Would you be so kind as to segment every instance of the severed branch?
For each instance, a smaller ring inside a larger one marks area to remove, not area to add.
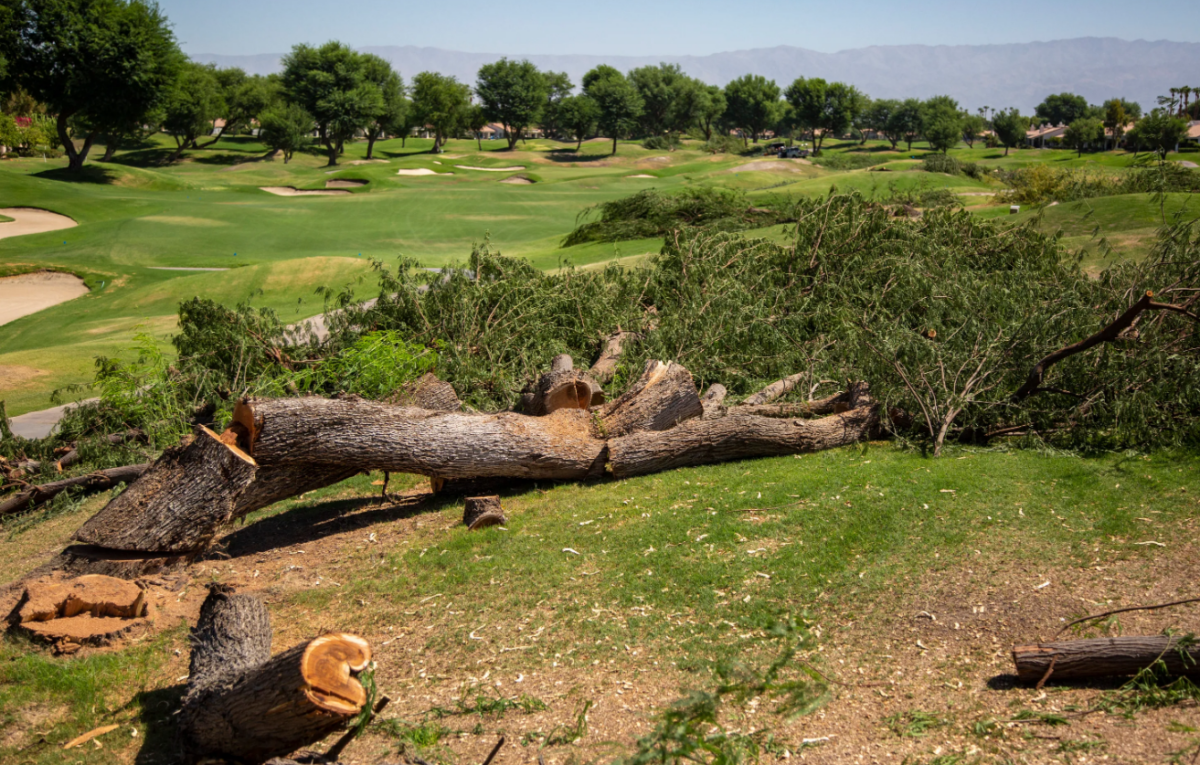
[[[1172,602],[1142,606],[1125,607],[1083,617],[1067,624],[1055,634],[1056,638],[1075,625],[1104,618],[1121,613],[1140,611],[1158,610],[1176,606],[1200,602],[1200,597],[1196,597]]]
[[[743,401],[741,405],[754,406],[766,404],[786,394],[796,387],[801,381],[807,377],[807,373],[798,373],[772,383]]]
[[[30,487],[17,493],[0,503],[0,517],[10,514],[36,508],[48,502],[67,489],[80,487],[88,491],[99,491],[111,488],[121,483],[129,483],[137,479],[150,467],[151,463],[143,463],[97,471],[92,473]]]
[[[1102,343],[1115,341],[1127,330],[1144,311],[1151,310],[1174,312],[1200,322],[1200,316],[1182,306],[1153,302],[1153,291],[1147,291],[1143,296],[1112,323],[1089,337],[1083,340],[1055,351],[1041,360],[1032,368],[1026,381],[1012,396],[1011,400],[1015,403],[1019,402],[1046,389],[1040,387],[1047,370],[1056,363]]]
[[[618,331],[608,336],[605,340],[604,346],[599,357],[589,370],[588,375],[598,383],[604,384],[610,381],[614,377],[623,349],[625,341],[641,336],[637,333],[618,329]]]

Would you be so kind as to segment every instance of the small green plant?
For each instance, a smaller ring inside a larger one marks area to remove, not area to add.
[[[920,710],[909,710],[911,711],[894,714],[883,720],[896,735],[907,737],[919,737],[924,735],[932,729],[944,726],[946,722],[943,718]]]
[[[406,744],[415,747],[419,750],[426,750],[438,746],[442,739],[451,733],[451,730],[437,723],[428,721],[417,724],[410,723],[396,718],[390,718],[385,720],[378,721],[374,726],[382,733],[399,740],[402,746]]]
[[[961,168],[960,164],[957,159],[948,156],[944,154],[932,154],[924,157],[922,164],[922,171],[933,173],[943,173],[951,175],[956,175],[960,172]]]
[[[440,719],[451,716],[461,716],[472,715],[502,717],[510,710],[517,709],[526,714],[547,709],[547,705],[539,699],[525,694],[512,698],[503,697],[493,691],[483,690],[469,700],[465,695],[457,700],[455,708],[433,707],[426,714],[429,718]]]
[[[1064,716],[1059,714],[1042,712],[1026,709],[1019,711],[1014,717],[1015,720],[1036,722],[1051,726],[1068,725],[1070,721]]]
[[[587,699],[576,714],[573,724],[556,726],[546,737],[545,746],[567,745],[580,740],[586,736],[588,728],[587,713],[593,705],[593,701]]]

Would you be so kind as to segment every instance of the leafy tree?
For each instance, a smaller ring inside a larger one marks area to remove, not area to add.
[[[541,126],[544,133],[547,137],[558,137],[564,133],[564,127],[559,110],[560,105],[564,99],[571,96],[574,86],[566,72],[543,72],[546,88],[546,98],[541,111]]]
[[[997,138],[1005,147],[1005,156],[1007,156],[1010,148],[1021,145],[1025,140],[1029,122],[1028,118],[1022,116],[1017,109],[1013,108],[999,112],[993,115],[992,123]]]
[[[675,97],[667,115],[666,128],[668,132],[684,133],[694,126],[700,118],[702,109],[706,108],[709,98],[708,86],[699,80],[686,76],[681,76],[675,83]]]
[[[248,78],[244,70],[236,67],[220,68],[208,65],[218,85],[221,95],[221,113],[216,116],[225,122],[219,129],[216,136],[206,143],[197,145],[196,148],[203,149],[215,144],[223,138],[227,132],[234,131],[240,126],[233,114],[239,89],[247,82]]]
[[[389,62],[374,54],[364,54],[364,77],[377,87],[382,98],[380,107],[366,127],[365,133],[368,143],[366,159],[372,159],[374,143],[381,137],[397,131],[409,106],[405,94],[404,83],[399,74],[395,72]]]
[[[785,97],[794,109],[797,123],[802,127],[811,130],[815,153],[819,153],[825,136],[842,134],[848,130],[863,107],[863,95],[852,86],[840,82],[828,83],[820,78],[799,78],[786,89]]]
[[[922,119],[922,103],[913,97],[900,103],[890,116],[888,132],[898,136],[907,143],[907,151],[911,152],[913,143],[921,134],[923,126]]]
[[[868,139],[868,132],[872,131],[870,112],[873,101],[869,96],[863,94],[861,100],[859,111],[855,116],[852,123],[852,127],[853,131],[858,133],[860,145],[865,145]]]
[[[173,137],[177,147],[170,159],[176,161],[185,149],[194,146],[198,137],[210,131],[214,122],[225,110],[222,89],[212,67],[189,62],[184,67],[174,87],[164,101],[162,129]]]
[[[705,135],[705,140],[711,140],[714,128],[726,112],[727,106],[723,90],[719,86],[706,85],[698,95],[696,118]]]
[[[986,120],[980,115],[976,114],[974,115],[964,112],[961,119],[962,131],[962,137],[967,142],[969,147],[973,148],[974,141],[979,139],[987,129]]]
[[[640,122],[643,134],[650,136],[660,135],[679,128],[685,129],[690,126],[693,97],[687,105],[680,105],[680,100],[686,96],[692,82],[682,71],[678,64],[661,63],[656,66],[645,66],[630,71],[628,77],[638,92],[643,104]]]
[[[635,86],[619,71],[609,65],[600,65],[587,73],[583,79],[584,94],[593,100],[598,109],[597,123],[600,132],[611,137],[613,141],[612,154],[616,154],[618,138],[635,128],[642,111],[642,101]]]
[[[143,121],[171,89],[184,62],[165,17],[156,5],[132,0],[6,0],[0,7],[0,57],[6,61],[8,85],[21,87],[57,115],[56,132],[68,156],[71,172],[80,172],[96,136],[110,126],[122,126]],[[78,149],[72,141],[70,127],[78,117],[91,128]]]
[[[316,122],[320,142],[327,148],[328,166],[334,166],[346,140],[351,140],[358,131],[364,130],[383,109],[383,96],[378,86],[367,78],[367,58],[339,42],[331,41],[317,48],[304,44],[296,45],[283,59],[282,81],[288,99],[304,108]]]
[[[1084,149],[1104,141],[1104,126],[1100,120],[1090,117],[1085,117],[1071,123],[1064,135],[1064,141],[1068,146],[1076,149],[1080,157]]]
[[[484,112],[489,119],[501,122],[505,127],[509,150],[513,149],[527,127],[537,120],[548,92],[546,80],[533,64],[527,61],[515,62],[503,57],[500,61],[484,65],[479,69],[475,91],[481,101]]]
[[[962,117],[956,101],[948,96],[935,96],[922,104],[921,111],[922,131],[932,150],[946,153],[963,139]]]
[[[17,127],[14,117],[4,113],[0,112],[0,147],[5,147],[8,149],[16,150],[22,142],[22,136]]]
[[[757,143],[759,134],[769,126],[777,122],[780,108],[780,89],[773,80],[769,80],[760,75],[748,74],[729,83],[725,89],[725,97],[727,105],[726,116],[731,124],[743,130],[744,143],[747,134]]]
[[[560,125],[565,134],[575,138],[577,142],[577,152],[581,147],[582,141],[591,133],[595,126],[599,117],[599,108],[595,101],[586,95],[564,97],[559,103],[559,115]]]
[[[1159,156],[1160,160],[1164,160],[1169,152],[1174,151],[1187,132],[1189,124],[1184,119],[1174,116],[1164,109],[1155,109],[1148,115],[1141,119],[1129,133],[1129,137],[1140,146],[1155,151]]]
[[[1055,125],[1068,125],[1079,119],[1088,116],[1089,108],[1085,97],[1065,92],[1049,96],[1040,104],[1036,107],[1035,114],[1044,123]]]
[[[865,113],[865,125],[871,130],[884,135],[891,145],[892,150],[895,150],[899,141],[903,136],[902,132],[896,130],[897,124],[893,121],[892,116],[900,107],[900,101],[893,99],[879,99],[872,101]]]
[[[311,134],[315,128],[314,120],[302,107],[294,103],[279,103],[259,116],[260,128],[259,138],[272,151],[280,151],[283,155],[285,165],[289,162],[295,152],[306,149],[312,142]]]
[[[484,127],[486,127],[489,121],[487,114],[481,105],[473,104],[465,111],[464,127],[472,133],[476,139],[478,150],[482,152],[481,134]]]
[[[1114,149],[1119,143],[1129,118],[1125,111],[1123,99],[1111,99],[1103,104],[1104,112],[1103,126],[1111,132]]]
[[[450,135],[455,131],[464,119],[470,104],[470,88],[453,77],[431,72],[422,72],[415,77],[413,83],[413,115],[417,121],[415,125],[427,125],[433,128],[435,138],[432,152],[437,153]]]

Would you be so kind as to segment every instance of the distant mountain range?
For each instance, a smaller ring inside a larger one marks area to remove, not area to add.
[[[790,46],[717,53],[703,56],[661,56],[543,55],[471,53],[416,46],[374,46],[360,49],[388,59],[406,79],[423,70],[438,71],[472,84],[481,65],[503,57],[527,59],[543,70],[566,71],[577,84],[585,72],[603,62],[624,70],[662,61],[679,64],[689,75],[720,86],[748,72],[768,76],[784,87],[799,75],[849,82],[875,98],[927,97],[949,93],[966,108],[1016,106],[1028,114],[1047,94],[1068,91],[1083,95],[1094,104],[1116,95],[1140,102],[1146,111],[1173,86],[1200,85],[1200,43],[1090,38],[993,45],[914,45],[874,46],[828,54]],[[221,66],[238,66],[251,73],[266,74],[277,71],[282,54],[232,55],[197,54],[192,59]]]

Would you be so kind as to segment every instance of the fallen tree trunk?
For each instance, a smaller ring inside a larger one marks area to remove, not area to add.
[[[712,419],[694,419],[662,432],[640,432],[609,441],[609,466],[614,477],[622,478],[673,469],[750,458],[819,451],[848,445],[868,438],[878,418],[878,406],[872,403],[860,406],[843,413],[820,419],[778,419],[737,413],[735,409],[725,416]]]
[[[192,635],[193,649],[188,687],[179,715],[179,730],[186,758],[190,763],[211,758],[228,758],[237,762],[260,763],[317,741],[343,726],[361,711],[368,696],[355,676],[371,663],[370,645],[360,637],[346,633],[327,633],[270,658],[271,630],[266,608],[256,596],[233,594],[229,587],[217,586],[211,589]]]
[[[805,402],[776,404],[744,404],[734,407],[730,410],[740,414],[747,414],[766,417],[780,417],[785,418],[808,417],[840,413],[848,410],[851,406],[850,400],[851,392],[847,391],[824,398]]]
[[[257,399],[242,401],[234,411],[235,420],[246,427],[246,448],[262,466],[310,464],[412,473],[443,478],[504,477],[575,480],[603,474],[605,443],[590,433],[590,418],[586,410],[561,410],[541,418],[512,413],[484,414],[444,413],[406,407],[394,407],[351,397],[336,399],[311,397],[291,399]]]
[[[241,495],[254,479],[257,468],[253,459],[203,426],[198,426],[194,440],[186,446],[168,450],[127,489],[81,527],[73,537],[76,541],[111,550],[176,553],[202,551],[210,544],[218,528],[231,519]]]
[[[706,419],[722,416],[725,414],[724,401],[728,393],[726,387],[718,383],[710,386],[701,398],[701,403],[703,411],[702,416]]]
[[[132,483],[150,467],[152,463],[144,463],[97,471],[84,475],[34,486],[18,492],[0,503],[0,516],[31,510],[48,502],[67,489],[80,488],[86,491],[99,491],[108,489],[121,483]]]
[[[808,376],[806,373],[799,373],[774,382],[748,397],[741,403],[752,406],[766,404],[784,395],[794,389],[796,385]]]
[[[638,336],[638,333],[619,330],[606,338],[604,346],[599,357],[589,370],[589,376],[601,384],[611,381],[615,374],[623,349],[623,345],[627,340]]]
[[[460,411],[462,404],[451,384],[441,380],[432,373],[426,373],[416,380],[404,386],[386,401],[392,404],[417,407],[437,411]]]
[[[1128,676],[1162,661],[1169,673],[1177,675],[1200,675],[1200,646],[1177,636],[1130,636],[1124,637],[1089,639],[1016,646],[1011,650],[1018,677],[1023,681],[1040,683],[1046,680],[1069,680],[1113,676]]]

